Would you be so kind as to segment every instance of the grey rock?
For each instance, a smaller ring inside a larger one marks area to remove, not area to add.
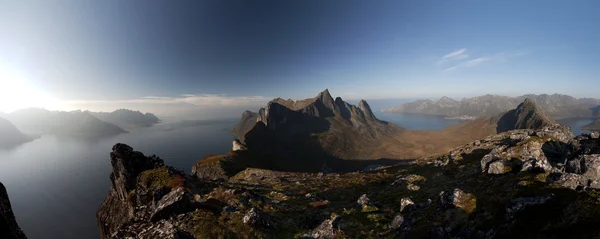
[[[271,221],[271,220],[268,215],[264,214],[263,212],[258,209],[253,207],[246,214],[243,218],[243,223],[249,225],[253,227],[260,227],[270,229],[275,229],[277,228],[275,223]]]
[[[400,212],[401,212],[408,206],[414,205],[414,202],[409,198],[402,198],[401,201],[401,205]]]
[[[157,203],[154,211],[151,217],[151,221],[155,222],[162,219],[166,219],[170,216],[182,213],[187,211],[191,211],[191,199],[190,195],[186,192],[184,188],[177,188],[166,195],[161,199]]]
[[[235,139],[234,141],[233,139],[232,146],[232,151],[234,151],[247,150],[246,146],[237,139]]]
[[[590,133],[590,138],[592,139],[596,139],[600,138],[600,132],[596,131],[594,131]]]
[[[302,236],[303,238],[326,239],[333,239],[337,238],[339,230],[339,226],[340,217],[336,215],[335,215],[330,219],[326,220],[321,223],[318,227],[303,235]]]
[[[578,187],[578,186],[596,188],[600,188],[600,154],[594,154],[592,155],[582,155],[574,159],[569,160],[565,168],[565,173],[561,175],[559,179],[555,183],[566,187],[574,189]]]
[[[390,229],[397,229],[401,227],[404,222],[405,221],[403,216],[401,215],[396,215],[392,221],[389,226]]]
[[[528,207],[536,205],[540,205],[545,203],[554,198],[554,194],[551,194],[542,196],[534,197],[522,197],[511,200],[507,206],[506,211],[506,216],[508,220],[510,220],[514,219],[515,215],[520,212],[524,210]]]
[[[357,201],[358,204],[362,206],[367,205],[371,205],[371,201],[370,200],[367,196],[366,194],[363,194]]]
[[[489,164],[488,173],[491,174],[504,174],[508,172],[510,172],[511,168],[507,161],[501,160],[497,160],[499,161],[495,161]]]
[[[122,228],[110,235],[110,238],[118,239],[125,238],[148,239],[153,239],[157,238],[166,239],[177,239],[181,238],[177,229],[173,224],[166,220],[162,220],[155,223],[142,222],[129,225]]]

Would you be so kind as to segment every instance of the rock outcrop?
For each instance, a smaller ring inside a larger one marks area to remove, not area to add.
[[[193,175],[188,175],[164,165],[157,157],[147,157],[124,145],[116,145],[111,156],[113,171],[111,191],[98,213],[102,238],[293,238],[512,238],[516,237],[539,238],[557,237],[592,238],[600,234],[600,229],[591,226],[600,215],[599,192],[600,139],[591,133],[573,137],[568,128],[556,124],[536,129],[519,129],[491,135],[456,148],[445,154],[420,159],[410,164],[383,167],[366,172],[338,173],[321,173],[287,172],[248,168],[236,173],[222,167],[226,177],[198,176],[199,169],[207,165],[198,164]],[[227,154],[234,158],[247,154],[249,150],[239,150]],[[409,185],[418,186],[421,190],[413,190]],[[200,161],[210,162],[209,157]]]
[[[0,238],[7,239],[19,239],[26,238],[26,236],[18,225],[16,221],[6,189],[2,183],[0,183]]]

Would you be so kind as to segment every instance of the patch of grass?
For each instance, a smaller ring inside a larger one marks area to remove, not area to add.
[[[152,170],[148,170],[141,173],[139,179],[141,183],[151,188],[158,188],[167,187],[172,189],[180,187],[183,187],[185,183],[185,179],[180,175],[175,174],[171,174],[166,166],[161,168],[154,169]]]

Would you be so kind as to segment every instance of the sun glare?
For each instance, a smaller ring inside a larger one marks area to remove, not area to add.
[[[0,112],[8,113],[23,108],[34,107],[50,109],[56,109],[60,107],[59,101],[51,96],[42,91],[19,75],[12,72],[0,65]]]

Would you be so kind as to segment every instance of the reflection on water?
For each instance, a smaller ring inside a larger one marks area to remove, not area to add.
[[[586,130],[580,129],[581,127],[591,123],[596,119],[592,118],[565,118],[567,119],[564,119],[556,120],[561,124],[571,127],[571,131],[576,135],[580,135],[580,134],[585,132],[589,132],[589,130]]]

